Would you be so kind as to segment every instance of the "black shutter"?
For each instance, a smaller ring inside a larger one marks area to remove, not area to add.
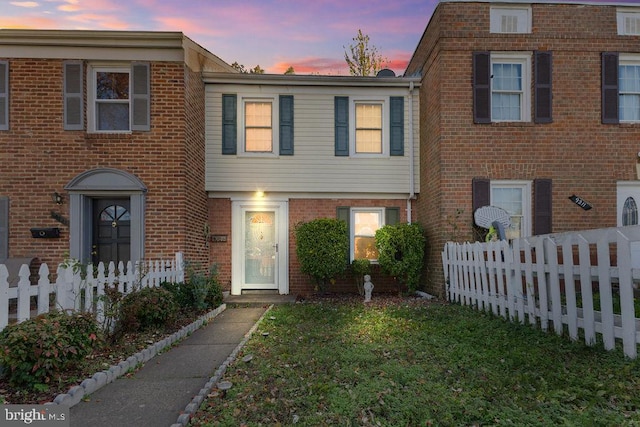
[[[8,61],[0,61],[0,130],[9,130],[9,65]]]
[[[490,52],[473,52],[473,105],[474,123],[491,123],[491,98],[490,79],[491,75],[490,68]]]
[[[552,179],[534,179],[534,229],[533,234],[535,235],[548,234],[552,232]]]
[[[534,119],[535,123],[552,123],[552,53],[536,51],[534,55],[535,59],[535,80],[534,84],[535,96],[535,115]]]
[[[404,97],[390,97],[390,156],[404,156]]]
[[[74,61],[65,61],[63,66],[64,74],[64,109],[64,121],[63,126],[64,130],[84,130],[83,103],[83,66],[82,62]]]
[[[150,67],[148,63],[134,63],[132,66],[132,97],[133,95],[132,104],[133,111],[132,118],[132,124],[131,129],[134,131],[150,131]]]
[[[234,94],[222,94],[222,154],[236,154],[237,150],[237,96]]]
[[[335,121],[335,156],[349,156],[349,98],[347,97],[336,96],[334,101]]]
[[[399,223],[400,221],[400,208],[398,207],[387,207],[389,208],[385,208],[385,225],[394,225]]]
[[[280,155],[294,155],[294,107],[294,100],[292,95],[281,95],[279,98],[279,137],[280,141],[279,152]]]
[[[9,257],[8,245],[9,237],[9,198],[6,196],[0,196],[0,262],[2,262]]]
[[[490,205],[490,180],[483,178],[473,178],[472,183],[472,208],[473,214],[479,208]]]
[[[619,59],[617,52],[602,52],[602,86],[601,90],[602,94],[602,123],[607,124],[615,124],[619,123],[619,101],[618,72],[618,65]]]

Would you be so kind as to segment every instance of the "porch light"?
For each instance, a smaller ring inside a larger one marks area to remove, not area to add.
[[[63,204],[63,195],[57,192],[55,192],[50,196],[52,197],[52,201],[56,204],[59,205]]]
[[[265,194],[264,191],[259,190],[257,191],[256,192],[256,197],[259,198],[264,198]]]

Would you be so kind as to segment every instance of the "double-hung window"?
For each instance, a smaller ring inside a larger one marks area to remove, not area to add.
[[[617,52],[603,52],[602,57],[602,123],[615,124],[623,122],[628,123],[640,123],[640,54],[621,54]]]
[[[378,252],[375,242],[375,232],[384,225],[384,208],[351,208],[351,224],[353,224],[351,236],[352,242],[351,246],[353,249],[353,259],[365,258],[374,261],[378,259]]]
[[[511,226],[505,230],[508,239],[518,238],[531,235],[531,183],[528,181],[491,181],[491,205],[499,207],[505,210],[510,216],[511,222]]]
[[[530,121],[530,101],[531,97],[530,90],[530,56],[517,54],[491,54],[491,117],[493,122],[508,121]]]
[[[383,102],[355,102],[354,106],[355,112],[355,154],[383,154]]]
[[[244,100],[244,121],[245,125],[244,140],[244,151],[248,153],[273,153],[273,100]]]
[[[150,88],[149,63],[134,63],[119,65],[94,65],[90,67],[89,75],[88,96],[90,101],[88,114],[90,131],[97,132],[127,132],[139,130],[146,131],[150,130]]]

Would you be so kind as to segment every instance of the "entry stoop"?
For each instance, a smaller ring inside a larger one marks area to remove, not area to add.
[[[270,305],[287,304],[296,303],[297,296],[292,294],[286,295],[281,295],[276,292],[278,291],[252,290],[244,290],[241,295],[225,295],[223,302],[229,307],[247,306],[252,307]]]

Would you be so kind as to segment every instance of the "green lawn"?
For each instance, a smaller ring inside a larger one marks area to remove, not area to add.
[[[640,426],[640,362],[626,360],[620,351],[606,352],[599,347],[592,348],[525,326],[512,324],[494,316],[456,305],[405,302],[365,304],[351,300],[343,302],[312,302],[274,307],[266,316],[235,362],[227,370],[224,379],[234,384],[225,397],[213,392],[192,421],[192,425],[303,425],[458,426],[463,425],[538,426]],[[246,354],[254,356],[250,362],[241,361]]]

